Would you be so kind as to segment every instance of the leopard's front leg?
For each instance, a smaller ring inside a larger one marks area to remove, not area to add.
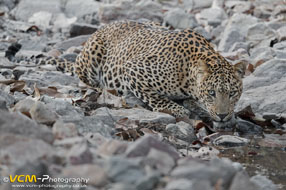
[[[139,80],[134,76],[132,76],[128,74],[126,74],[124,78],[124,80],[129,89],[136,97],[140,99],[150,107],[153,111],[169,113],[176,117],[177,118],[187,116],[189,116],[190,112],[189,110],[178,104],[168,98],[161,95],[155,90],[150,88],[147,83],[147,82],[143,80]]]

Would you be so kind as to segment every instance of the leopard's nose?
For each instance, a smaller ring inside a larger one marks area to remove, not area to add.
[[[221,120],[221,121],[229,114],[217,114],[217,115]]]

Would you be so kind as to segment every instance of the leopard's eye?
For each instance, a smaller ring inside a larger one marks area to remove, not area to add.
[[[229,94],[230,97],[234,96],[236,93],[236,91],[231,91]]]
[[[215,91],[213,90],[209,90],[208,92],[210,96],[214,96],[215,98]]]

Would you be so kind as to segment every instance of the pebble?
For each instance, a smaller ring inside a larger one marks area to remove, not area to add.
[[[215,139],[214,138],[213,144],[217,146],[230,147],[244,146],[245,145],[249,143],[249,140],[248,139],[236,136],[227,135],[224,135],[220,136]]]

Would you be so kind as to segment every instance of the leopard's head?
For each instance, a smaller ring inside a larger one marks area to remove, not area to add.
[[[237,103],[242,93],[243,86],[242,85],[242,77],[243,77],[246,65],[243,61],[234,65],[228,64],[229,63],[219,65],[211,63],[207,63],[204,61],[198,61],[198,72],[197,76],[198,82],[198,98],[210,115],[213,121],[222,123],[230,121],[233,117],[234,109],[235,104]]]

